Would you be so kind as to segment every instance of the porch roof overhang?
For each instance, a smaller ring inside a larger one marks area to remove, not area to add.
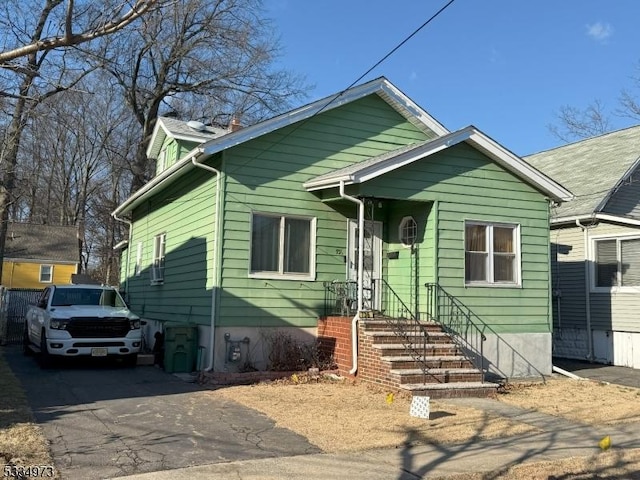
[[[359,184],[378,177],[392,171],[452,147],[460,143],[465,142],[485,154],[498,164],[534,187],[554,201],[559,202],[570,201],[574,194],[502,146],[473,126],[468,127],[442,136],[433,140],[429,140],[409,145],[343,168],[318,176],[304,183],[303,187],[309,191],[314,191],[338,187],[342,182],[346,185]]]

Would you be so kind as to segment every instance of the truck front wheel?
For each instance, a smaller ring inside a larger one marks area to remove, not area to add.
[[[22,343],[23,350],[23,354],[26,356],[31,356],[33,352],[30,347],[31,343],[29,339],[27,326],[25,325],[23,333],[23,345]]]
[[[51,368],[53,360],[49,352],[48,351],[45,331],[43,330],[41,334],[40,349],[40,365],[41,369],[47,369]]]

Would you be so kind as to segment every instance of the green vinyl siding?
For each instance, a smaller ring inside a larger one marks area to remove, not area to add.
[[[132,229],[132,241],[133,249],[129,261],[129,283],[128,288],[132,310],[144,318],[162,321],[174,321],[189,322],[206,325],[210,323],[211,310],[215,209],[216,175],[200,169],[194,169],[165,190],[134,210]],[[164,283],[159,285],[151,285],[151,271],[155,236],[166,232],[166,245]],[[141,274],[134,277],[136,250],[138,242],[143,242]]]
[[[367,182],[351,191],[364,196],[375,196],[393,199],[408,199],[427,202],[438,202],[438,223],[435,227],[438,235],[437,281],[445,290],[459,299],[496,333],[538,333],[550,331],[549,232],[548,204],[543,195],[468,145],[461,144]],[[489,287],[465,286],[465,263],[464,230],[465,220],[518,224],[520,228],[522,277],[521,286],[507,287]],[[427,268],[421,279],[423,283],[430,280],[431,270]],[[419,304],[420,310],[425,308],[424,302]]]
[[[370,96],[229,149],[225,153],[225,203],[222,278],[218,324],[222,326],[291,326],[314,327],[324,308],[324,282],[346,278],[347,218],[357,218],[356,205],[348,202],[322,202],[318,194],[307,192],[301,185],[306,181],[317,176],[402,146],[426,139],[426,135],[408,122],[379,97]],[[249,278],[250,225],[252,212],[311,216],[317,218],[316,233],[315,281]]]
[[[414,314],[420,311],[420,304],[425,294],[424,282],[434,282],[434,238],[435,230],[434,217],[431,203],[398,201],[391,204],[385,223],[387,231],[383,257],[383,277],[398,296]],[[418,236],[416,244],[413,249],[402,244],[399,235],[399,229],[402,219],[410,216],[416,221],[418,229]],[[397,252],[397,258],[388,258],[390,252]]]

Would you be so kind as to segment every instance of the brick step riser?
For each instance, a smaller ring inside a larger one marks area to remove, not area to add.
[[[461,389],[439,390],[428,390],[428,389],[412,392],[414,396],[428,396],[432,399],[461,398],[486,398],[495,397],[497,393],[495,387],[489,387],[487,388],[473,388]]]
[[[462,353],[460,349],[456,347],[435,347],[424,350],[421,348],[415,349],[420,355],[429,356],[460,356]],[[410,351],[403,347],[396,348],[390,348],[380,349],[381,354],[383,357],[388,356],[396,356],[411,355]]]
[[[378,336],[373,337],[373,344],[394,344],[406,342],[410,342],[417,345],[422,345],[425,341],[424,337],[415,335],[406,337],[392,334],[388,334],[390,335]],[[426,344],[451,344],[452,342],[451,337],[444,335],[439,335],[435,336],[430,336],[426,339]]]
[[[422,368],[423,364],[430,368],[441,368],[445,369],[460,368],[470,369],[474,368],[473,362],[466,360],[442,360],[421,362],[417,360],[410,360],[406,360],[389,362],[391,370]],[[384,357],[382,359],[384,362]]]
[[[400,385],[404,384],[427,383],[441,383],[474,382],[480,382],[482,379],[482,373],[464,373],[458,374],[454,373],[442,374],[428,374],[424,376],[421,374],[402,374],[400,375],[392,373],[391,378],[397,381]]]
[[[398,329],[393,326],[385,323],[386,324],[364,324],[363,328],[365,332],[370,332],[374,331],[376,332],[385,331],[392,332]],[[438,325],[423,325],[424,331],[431,332],[443,332],[442,328]],[[407,326],[400,327],[400,329],[409,329],[413,325],[405,325]]]

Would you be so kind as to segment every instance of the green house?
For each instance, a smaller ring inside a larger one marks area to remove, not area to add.
[[[551,328],[549,230],[550,207],[571,198],[571,193],[472,126],[451,133],[386,79],[380,78],[257,124],[239,129],[220,130],[198,123],[159,118],[147,156],[157,161],[157,176],[116,209],[114,216],[131,222],[128,248],[122,252],[122,281],[132,309],[157,330],[168,321],[198,326],[201,368],[217,371],[239,369],[248,364],[262,370],[269,364],[269,335],[282,331],[304,342],[316,339],[319,318],[334,314],[359,320],[374,312],[400,310],[421,322],[434,316],[434,302],[442,315],[447,307],[443,302],[463,306],[475,328],[482,330],[485,368],[503,377],[551,373]]]

